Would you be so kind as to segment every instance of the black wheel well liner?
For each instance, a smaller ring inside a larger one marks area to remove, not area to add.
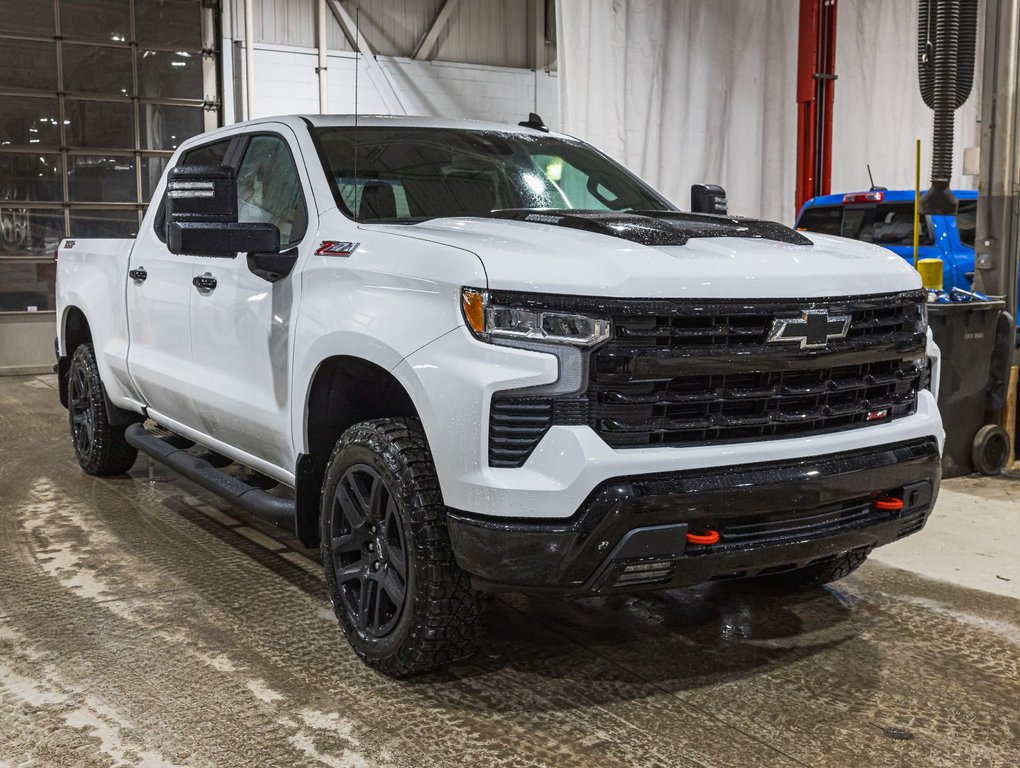
[[[67,311],[62,322],[62,336],[64,344],[65,356],[58,356],[58,389],[61,404],[66,408],[68,407],[68,375],[71,358],[79,345],[93,342],[91,329],[84,312],[76,306],[71,306]]]
[[[296,535],[305,546],[316,547],[319,542],[319,507],[321,487],[328,459],[336,443],[347,429],[357,423],[371,419],[391,417],[420,417],[410,396],[393,374],[380,366],[362,358],[351,356],[334,356],[320,363],[309,386],[304,418],[308,452],[299,456],[296,469],[297,514],[295,528]]]
[[[68,381],[71,359],[80,345],[94,343],[91,327],[84,312],[78,306],[71,306],[66,312],[63,322],[63,335],[65,355],[58,357],[57,371],[58,377],[58,391],[61,404],[66,408],[68,407]],[[126,426],[144,420],[140,414],[117,407],[104,395],[108,420],[111,426]]]

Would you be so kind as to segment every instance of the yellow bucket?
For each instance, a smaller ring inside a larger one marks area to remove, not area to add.
[[[921,277],[923,286],[928,289],[936,289],[941,290],[943,287],[943,260],[935,258],[918,259],[917,265],[917,269]]]

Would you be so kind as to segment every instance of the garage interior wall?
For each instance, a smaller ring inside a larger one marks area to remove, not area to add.
[[[793,224],[796,159],[796,84],[798,0],[733,0],[723,3],[694,0],[620,0],[592,3],[582,0],[559,0],[557,8],[562,130],[592,142],[639,173],[684,209],[689,206],[691,183],[720,183],[727,189],[731,212]],[[914,139],[922,138],[922,185],[928,186],[932,115],[920,99],[915,68],[917,0],[838,0],[832,192],[868,188],[866,164],[870,163],[877,183],[889,187],[914,187]],[[978,145],[979,71],[973,93],[957,114],[954,187],[973,188],[977,179],[961,174],[963,148]]]
[[[558,127],[555,27],[550,15],[552,0],[522,0],[376,0],[360,3],[327,1],[327,72],[328,112],[354,113],[356,59],[351,41],[357,30],[344,31],[332,7],[342,7],[353,23],[356,19],[369,50],[359,60],[357,110],[363,114],[421,115],[459,117],[517,123],[536,110],[551,127]],[[316,20],[318,0],[252,0],[253,15],[254,117],[291,113],[316,113],[320,112]],[[245,96],[243,0],[225,3],[226,15],[224,50],[232,50],[232,91],[225,100],[225,122],[248,115]],[[425,56],[414,55],[435,24],[434,43]]]

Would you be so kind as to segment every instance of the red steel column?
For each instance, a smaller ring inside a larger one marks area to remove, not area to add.
[[[832,148],[832,122],[834,97],[837,0],[800,0],[797,81],[798,126],[797,133],[796,205],[798,209],[808,198],[830,192]]]

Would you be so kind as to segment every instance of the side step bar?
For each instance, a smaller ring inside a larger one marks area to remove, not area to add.
[[[246,483],[214,467],[205,460],[195,456],[185,449],[176,447],[146,430],[140,422],[127,428],[125,438],[129,444],[181,475],[246,511],[270,522],[293,530],[296,518],[296,500],[281,498]]]

